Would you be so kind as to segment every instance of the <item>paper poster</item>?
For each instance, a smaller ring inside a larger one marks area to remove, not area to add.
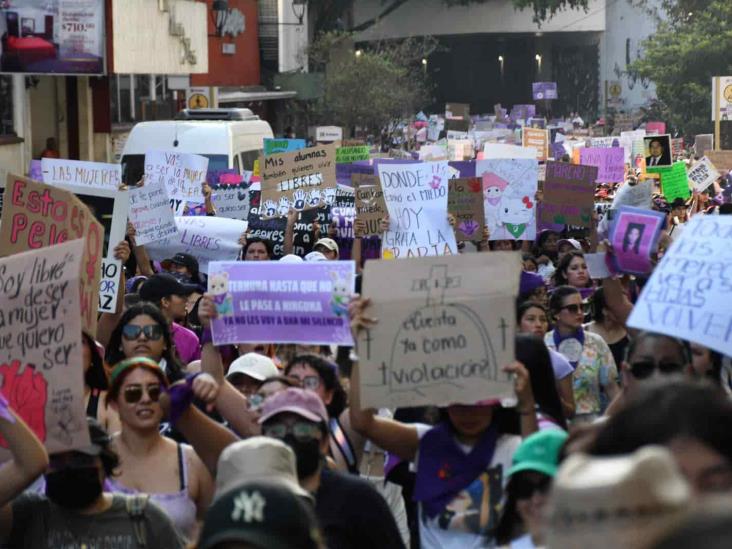
[[[9,174],[6,183],[4,204],[0,226],[0,258],[21,252],[54,246],[68,240],[85,239],[81,274],[80,305],[82,328],[92,336],[96,335],[99,284],[104,244],[104,229],[83,202],[69,191]]]
[[[709,159],[719,170],[724,172],[728,172],[732,171],[732,151],[725,151],[721,150],[719,151],[707,150],[706,155]]]
[[[0,365],[1,392],[15,412],[22,418],[45,445],[49,453],[63,452],[87,446],[89,442],[83,391],[83,366],[81,336],[80,281],[85,244],[83,238],[49,247],[12,255],[0,260],[0,279],[3,289],[0,293],[0,344],[3,356]],[[8,457],[7,443],[0,438],[0,461]]]
[[[277,154],[296,151],[306,147],[306,141],[303,139],[290,139],[268,138],[263,138],[264,155],[265,157],[273,154]]]
[[[122,263],[118,260],[111,258],[106,258],[102,260],[99,288],[99,306],[98,311],[101,313],[115,313],[119,293],[120,275],[122,268]]]
[[[665,213],[623,206],[615,212],[610,229],[609,238],[614,250],[613,265],[615,272],[632,274],[642,276],[647,275],[653,269],[650,257],[653,252],[655,252],[660,234],[665,222]]]
[[[529,147],[534,148],[537,152],[536,158],[542,161],[547,159],[548,153],[549,135],[548,130],[524,127],[522,131],[522,143],[523,147]]]
[[[513,105],[510,116],[513,121],[516,122],[521,120],[525,121],[535,116],[536,112],[536,106],[532,104],[520,104],[518,105]]]
[[[121,165],[60,159],[42,158],[41,163],[42,181],[47,184],[55,186],[66,187],[70,186],[77,187],[86,187],[96,189],[105,189],[115,191],[121,186]]]
[[[336,149],[336,163],[351,163],[357,161],[369,160],[370,156],[370,149],[368,145],[361,145],[357,146],[340,147]]]
[[[398,262],[370,261],[365,264],[362,294],[372,302],[366,314],[380,320],[373,327],[361,332],[357,343],[362,407],[405,407],[429,405],[445,406],[458,403],[471,404],[488,399],[506,397],[513,393],[512,379],[501,370],[514,358],[515,306],[521,265],[519,253],[492,252],[485,254],[469,254],[452,257],[421,258]]]
[[[448,132],[452,131],[463,132],[467,133],[470,129],[470,120],[466,118],[467,119],[456,119],[454,118],[445,120],[445,130]]]
[[[475,177],[471,178],[459,178],[449,180],[448,203],[448,212],[455,217],[455,224],[454,229],[457,241],[479,241],[483,239],[483,232],[485,219],[481,178]]]
[[[623,205],[646,209],[651,209],[651,200],[653,188],[653,184],[651,180],[644,180],[632,185],[626,182],[619,187],[613,199],[611,209],[617,209]]]
[[[732,356],[732,309],[729,304],[732,294],[732,245],[732,216],[693,215],[682,232],[665,253],[644,287],[628,321],[629,327],[665,334],[700,344],[728,356]]]
[[[524,147],[515,145],[500,143],[485,143],[483,160],[498,159],[536,159],[538,154],[537,149],[532,147]]]
[[[687,199],[691,194],[685,163],[682,161],[674,163],[671,167],[648,168],[649,173],[656,173],[660,174],[662,192],[667,201],[670,202],[677,198]]]
[[[557,86],[557,82],[534,82],[532,85],[532,98],[535,100],[551,100],[558,99]]]
[[[420,148],[419,153],[419,160],[424,161],[437,161],[448,160],[448,151],[445,147],[438,145],[425,145]]]
[[[585,262],[586,262],[590,277],[594,280],[600,280],[611,277],[612,274],[608,268],[606,260],[607,255],[604,253],[596,253],[584,254]]]
[[[594,166],[575,165],[561,162],[547,162],[542,205],[541,222],[586,227],[591,227],[592,213],[594,205],[595,183],[598,169]]]
[[[455,140],[449,140],[447,149],[448,153],[448,160],[453,161],[464,161],[472,159],[474,155],[472,139],[457,139]]]
[[[263,210],[259,213],[265,217],[286,216],[290,209],[300,211],[319,207],[327,203],[329,198],[334,199],[337,185],[335,168],[336,149],[335,145],[321,145],[294,152],[274,155],[262,159],[262,179],[261,183]]]
[[[695,156],[700,157],[707,155],[708,152],[713,150],[714,146],[714,138],[713,134],[700,134],[695,136],[694,147]]]
[[[162,240],[147,244],[146,249],[151,259],[155,261],[161,261],[171,257],[178,253],[189,253],[198,259],[201,272],[208,273],[208,265],[210,261],[217,261],[236,260],[242,246],[238,243],[240,237],[247,231],[248,221],[230,219],[213,216],[187,216],[175,218],[177,232]]]
[[[216,216],[225,218],[247,220],[250,208],[250,195],[249,191],[251,184],[242,182],[234,185],[224,184],[212,185],[212,202],[216,211]]]
[[[622,147],[585,147],[579,149],[580,165],[595,166],[598,168],[598,173],[596,183],[608,183],[623,182],[625,175],[624,150]]]
[[[671,144],[671,135],[654,135],[643,137],[644,147],[644,154],[647,168],[659,166],[671,166],[673,162]]]
[[[355,211],[356,219],[363,223],[363,230],[358,230],[355,236],[375,236],[381,234],[380,225],[380,221],[388,216],[384,195],[378,176],[354,174],[353,178],[353,182],[355,201]]]
[[[445,119],[455,119],[470,120],[470,104],[462,103],[446,103],[445,110]]]
[[[329,143],[341,141],[343,137],[343,131],[341,127],[331,126],[325,126],[321,127],[316,127],[316,141],[320,143]]]
[[[687,174],[689,181],[697,192],[703,192],[717,180],[720,176],[719,172],[707,157],[704,157],[694,163],[694,164]]]
[[[129,189],[129,219],[136,231],[135,240],[138,245],[144,245],[164,239],[171,235],[175,234],[177,230],[173,213],[164,183],[159,181],[149,182],[141,187],[137,187]]]
[[[646,132],[649,134],[655,134],[660,135],[666,133],[666,126],[665,122],[655,121],[650,121],[646,123]]]
[[[485,218],[490,234],[490,240],[536,240],[536,196],[538,185],[538,164],[536,160],[523,159],[479,160],[476,164],[476,175],[482,177],[483,183]]]
[[[206,181],[206,176],[208,168],[208,158],[200,155],[158,151],[150,151],[145,154],[145,183],[162,182],[165,186],[169,198],[187,201],[194,203],[203,203],[202,183]]]
[[[382,242],[382,257],[388,259],[458,254],[457,244],[453,230],[449,224],[447,212],[448,188],[448,162],[434,162],[432,163],[398,164],[378,164],[378,171],[390,219],[390,229],[384,234]]]
[[[267,341],[271,343],[297,343],[311,345],[353,345],[347,306],[354,292],[355,263],[351,261],[332,261],[290,264],[285,263],[244,261],[240,262],[213,262],[209,269],[208,290],[216,305],[219,317],[212,322],[213,341],[217,345]]]
[[[675,158],[684,154],[684,141],[683,137],[681,138],[671,138],[671,148],[672,156]]]

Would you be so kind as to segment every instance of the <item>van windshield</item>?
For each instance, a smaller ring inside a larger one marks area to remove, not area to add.
[[[134,184],[140,180],[144,173],[144,161],[145,155],[141,154],[126,155],[121,158],[122,174],[122,182],[129,184]],[[223,171],[229,168],[227,155],[202,155],[209,159],[208,171]]]

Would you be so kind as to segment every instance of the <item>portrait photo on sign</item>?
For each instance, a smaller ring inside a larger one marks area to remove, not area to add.
[[[615,272],[639,275],[645,275],[652,271],[651,255],[656,249],[660,233],[666,220],[663,213],[624,206],[615,211],[610,230],[610,241],[613,247],[614,255],[611,266]]]
[[[646,163],[646,167],[663,166],[672,166],[671,143],[671,138],[669,134],[663,135],[647,136],[643,138],[644,146],[644,152]]]

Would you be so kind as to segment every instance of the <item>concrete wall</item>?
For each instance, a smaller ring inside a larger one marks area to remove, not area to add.
[[[285,24],[279,26],[278,46],[279,62],[279,72],[287,72],[301,70],[307,72],[308,66],[307,58],[305,51],[308,45],[308,15],[307,6],[304,7],[303,25],[296,24],[299,22],[293,11],[292,0],[278,0],[278,21]],[[302,6],[298,6],[297,10],[303,10]]]
[[[57,84],[63,85],[63,77],[41,76],[37,86],[29,90],[31,109],[31,133],[32,153],[35,158],[45,147],[47,138],[54,137],[58,140],[58,133],[56,104]]]

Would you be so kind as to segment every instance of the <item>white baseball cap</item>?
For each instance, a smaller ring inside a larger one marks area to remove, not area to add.
[[[283,263],[300,263],[304,262],[303,258],[295,254],[288,254],[284,256],[278,260]]]
[[[327,259],[323,253],[318,251],[314,251],[309,253],[305,256],[305,261],[308,262],[314,262],[327,261]]]
[[[227,379],[230,379],[233,374],[242,374],[250,377],[258,381],[262,381],[270,377],[279,375],[279,371],[274,363],[269,357],[256,353],[250,352],[238,358],[231,363],[229,370],[227,374]]]

